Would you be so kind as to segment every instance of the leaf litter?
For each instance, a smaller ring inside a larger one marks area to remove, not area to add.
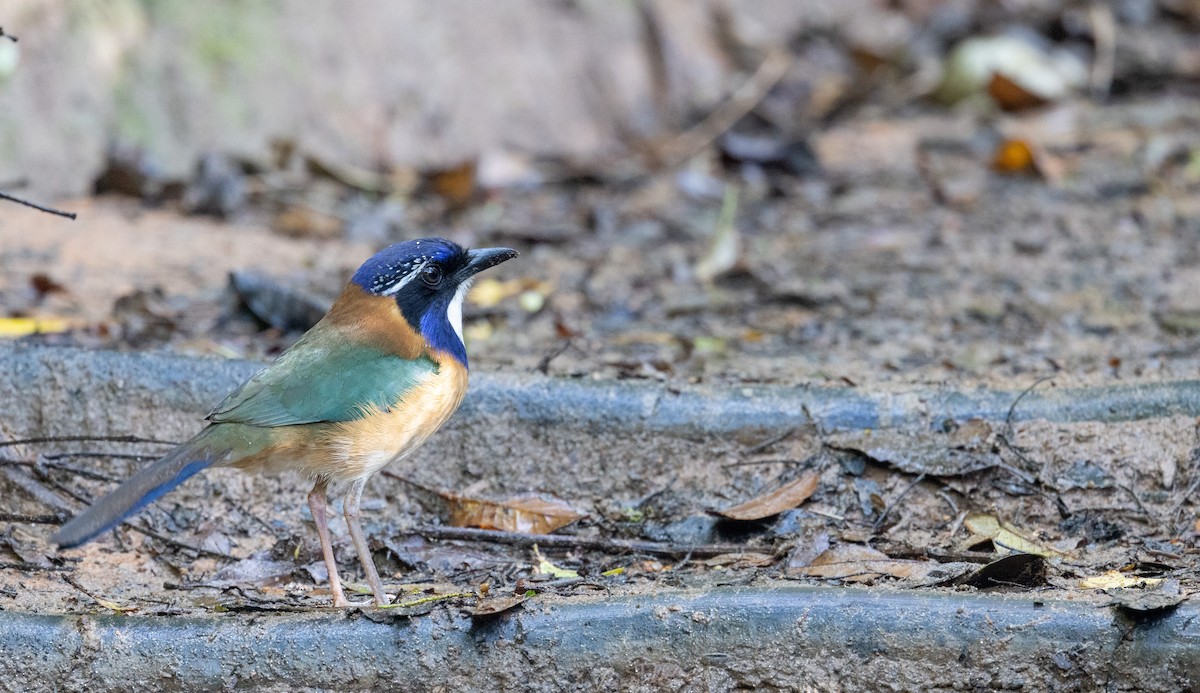
[[[879,75],[904,73],[888,51],[864,48],[836,34],[764,56],[725,107],[661,150],[688,161],[688,177],[625,162],[588,171],[571,162],[519,158],[512,179],[542,181],[525,190],[505,190],[482,160],[426,169],[365,170],[324,160],[279,141],[279,161],[256,166],[203,166],[185,185],[155,177],[140,151],[115,156],[98,187],[215,218],[248,211],[276,229],[236,228],[141,209],[132,222],[127,208],[101,201],[88,209],[105,244],[129,250],[117,258],[48,229],[3,228],[24,249],[2,291],[8,329],[33,341],[120,347],[171,346],[198,353],[263,357],[286,345],[288,331],[312,319],[312,305],[270,285],[254,286],[276,296],[258,309],[274,331],[215,307],[226,272],[252,266],[271,249],[282,264],[312,268],[312,283],[336,292],[362,247],[349,247],[360,195],[387,196],[405,210],[376,228],[373,243],[436,226],[483,243],[515,238],[537,253],[536,272],[481,287],[468,328],[473,359],[487,368],[536,369],[560,378],[654,378],[669,392],[677,383],[825,385],[884,392],[896,383],[1007,384],[1052,372],[1066,382],[1194,377],[1198,281],[1190,254],[1195,191],[1194,103],[1153,92],[1154,50],[1130,40],[1105,80],[1149,99],[1096,104],[1078,98],[1085,86],[1072,52],[1053,42],[941,35],[947,51],[933,60],[949,98],[965,100],[954,113],[923,102],[939,80],[908,83],[898,111]],[[676,491],[672,500],[651,508],[660,527],[739,497],[708,539],[745,548],[696,559],[683,543],[647,559],[648,521],[573,511],[566,502],[447,497],[453,524],[580,538],[574,547],[543,545],[547,562],[610,581],[697,580],[738,572],[756,579],[859,579],[906,581],[963,563],[981,586],[1038,585],[1038,571],[1079,579],[1155,559],[1195,569],[1197,458],[1193,422],[1182,416],[1122,424],[1028,422],[997,436],[997,421],[800,436],[754,466],[722,467],[720,445],[705,459],[663,461],[681,469],[712,465],[710,486],[647,478],[639,492]],[[466,586],[482,575],[512,582],[535,571],[524,549],[495,540],[426,538],[390,520],[380,523],[378,558],[414,580],[441,575]],[[177,509],[150,516],[160,538],[129,532],[111,550],[129,569],[112,569],[105,552],[89,548],[74,567],[107,578],[113,594],[144,588],[161,569],[201,581],[215,578],[223,564],[182,547],[203,545],[202,522]],[[249,503],[247,518],[268,518],[231,536],[228,552],[244,560],[315,562],[302,522]],[[49,498],[93,494],[99,485],[28,456],[8,510],[39,516]],[[862,472],[822,469],[818,495],[780,472],[818,453],[857,455]],[[78,273],[49,292],[25,285],[41,268],[39,257],[77,259]],[[566,480],[553,492],[580,504],[639,500],[589,497],[586,481]],[[137,255],[149,233],[163,234],[161,249],[186,248],[186,260]],[[138,287],[171,286],[173,295],[109,290],[123,276],[136,276]],[[52,595],[76,594],[50,577],[20,574]],[[1180,33],[1180,21],[1163,15],[1152,22],[1165,43]],[[624,552],[586,548],[607,538],[624,539]],[[36,605],[31,587],[0,605]],[[1146,590],[1155,584],[1113,581],[1112,589]],[[1195,69],[1180,63],[1168,75],[1193,80]],[[1195,589],[1193,578],[1182,576],[1179,594]],[[977,568],[981,546],[993,563]],[[264,171],[239,181],[237,169]],[[287,589],[312,587],[298,578]]]

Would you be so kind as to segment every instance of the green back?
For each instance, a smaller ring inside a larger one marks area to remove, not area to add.
[[[372,348],[348,343],[339,335],[310,332],[277,359],[229,395],[208,417],[213,423],[232,422],[268,427],[324,422],[339,422],[362,418],[364,408],[371,407],[387,410],[404,397],[407,392],[439,368],[429,357],[406,359]]]

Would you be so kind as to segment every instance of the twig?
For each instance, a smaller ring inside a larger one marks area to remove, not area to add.
[[[29,444],[68,442],[88,442],[95,441],[104,442],[158,444],[167,445],[179,445],[178,441],[170,441],[146,438],[133,435],[101,436],[92,435],[78,435],[74,436],[50,436],[0,441],[0,448]]]
[[[1012,420],[1017,406],[1024,397],[1029,394],[1042,383],[1053,379],[1053,376],[1044,376],[1033,383],[1016,397],[1010,406],[1006,415],[1005,420],[1006,433],[1011,436],[1012,434]]]
[[[551,362],[556,358],[567,351],[572,346],[571,339],[566,339],[560,347],[542,357],[533,370],[544,375],[548,374],[548,370]]]
[[[1112,10],[1108,5],[1102,2],[1093,2],[1089,8],[1088,15],[1094,46],[1094,57],[1091,69],[1089,82],[1093,96],[1100,98],[1108,97],[1110,91],[1114,72],[1116,45],[1116,26]]]
[[[755,108],[786,73],[793,61],[785,49],[772,49],[767,55],[751,77],[724,102],[703,120],[660,149],[660,158],[669,167],[677,165],[697,154],[706,146],[728,130],[740,119]]]
[[[73,510],[71,506],[57,494],[50,489],[23,469],[11,467],[0,469],[0,476],[2,476],[15,486],[43,505],[63,513],[71,514]]]
[[[900,501],[914,488],[925,479],[926,475],[923,471],[892,501],[887,505],[879,516],[872,525],[872,529],[873,533],[878,531],[883,524],[889,514]]]
[[[136,610],[136,607],[128,607],[120,605],[110,600],[102,598],[85,588],[77,581],[72,577],[68,575],[61,575],[63,581],[83,594],[91,599],[97,604],[112,611],[123,613]]]
[[[1141,499],[1132,487],[1124,484],[1115,484],[1116,487],[1126,492],[1132,497],[1140,512],[1150,518],[1156,517],[1151,513],[1148,510]]]
[[[142,461],[156,456],[135,453],[93,452],[62,452],[60,453],[45,454],[40,457],[48,461],[52,461],[67,458],[121,459],[138,461]]]
[[[1200,478],[1197,478],[1188,488],[1178,500],[1172,512],[1172,524],[1175,525],[1175,534],[1178,535],[1182,533],[1186,525],[1180,527],[1180,518],[1183,507],[1200,486]]]
[[[195,546],[167,537],[152,530],[147,527],[133,524],[129,522],[124,522],[123,526],[144,535],[163,542],[177,549],[189,551],[202,555],[214,558],[230,561],[238,561],[242,559],[232,555]]]
[[[64,522],[64,518],[58,515],[48,514],[34,515],[14,513],[0,512],[0,522],[11,522],[35,524],[47,524],[58,525]]]
[[[75,569],[70,566],[49,566],[26,562],[0,562],[0,570],[5,569],[17,570],[27,572],[41,571],[46,572],[62,572],[64,573],[71,572]]]
[[[437,539],[475,541],[481,541],[527,547],[537,544],[544,547],[573,548],[618,553],[634,552],[676,557],[690,555],[694,557],[711,557],[724,554],[745,552],[749,547],[735,544],[715,544],[691,545],[611,538],[588,538],[569,535],[541,535],[481,529],[438,526],[427,526],[416,530],[421,535]]]
[[[958,516],[959,510],[958,505],[948,493],[946,493],[945,489],[939,489],[935,494],[949,505],[953,514]]]
[[[969,513],[965,510],[958,512],[958,513],[947,534],[946,541],[951,541],[961,528],[965,520]]]
[[[0,466],[5,466],[28,467],[36,470],[40,468],[45,468],[56,469],[87,478],[100,481],[112,482],[117,480],[112,477],[99,473],[88,470],[77,468],[73,466],[58,462],[41,462],[34,460],[23,459],[19,460],[10,460],[0,459]]]
[[[807,508],[806,511],[813,514],[831,519],[836,521],[843,522],[847,519],[843,516],[835,513],[814,508]]]
[[[805,460],[781,457],[775,457],[753,460],[745,460],[736,462],[726,463],[721,466],[724,468],[730,468],[748,466],[764,465],[769,464],[803,464]]]
[[[796,430],[793,426],[780,434],[755,445],[743,451],[746,454],[754,454],[762,451],[776,444],[785,440],[794,434]]]
[[[73,220],[77,217],[76,213],[63,211],[46,206],[31,202],[27,200],[1,192],[0,193],[0,199],[4,199],[47,213],[67,218]]]
[[[18,38],[10,34],[6,33],[2,27],[0,27],[0,37],[11,39],[10,40],[15,43],[18,42]]]

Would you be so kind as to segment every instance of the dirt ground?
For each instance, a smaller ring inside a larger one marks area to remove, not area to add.
[[[466,332],[473,370],[545,373],[551,377],[649,380],[663,387],[777,385],[877,390],[1063,387],[1192,380],[1200,363],[1200,111],[1188,82],[1094,100],[1069,97],[1016,115],[970,106],[867,104],[811,130],[803,138],[819,168],[782,170],[711,144],[680,168],[626,175],[616,166],[583,172],[531,161],[508,162],[541,184],[458,192],[444,171],[401,203],[382,232],[343,233],[346,217],[320,212],[321,188],[302,204],[251,203],[225,220],[183,214],[179,204],[106,195],[57,203],[81,216],[72,223],[7,205],[0,216],[0,306],[7,316],[64,320],[65,331],[21,337],[26,342],[266,359],[302,332],[278,327],[333,296],[356,266],[385,241],[438,233],[474,246],[511,245],[523,254],[479,283],[468,305]],[[907,432],[900,463],[877,454],[867,432],[800,430],[780,441],[733,441],[682,461],[672,475],[710,479],[661,491],[653,483],[627,483],[622,497],[594,497],[583,482],[523,478],[527,490],[547,491],[589,510],[566,534],[717,549],[670,554],[547,548],[541,572],[528,546],[438,540],[413,530],[438,511],[402,480],[379,479],[366,505],[383,572],[409,596],[512,594],[535,588],[552,595],[595,589],[652,590],[657,585],[759,584],[776,580],[899,585],[916,588],[1037,590],[1039,595],[1107,599],[1082,581],[1116,571],[1101,588],[1164,586],[1185,595],[1196,587],[1197,421],[1179,416],[1120,423],[955,423],[955,430]],[[323,575],[297,488],[273,499],[235,475],[220,473],[202,486],[168,497],[145,531],[124,530],[62,559],[45,545],[45,526],[17,522],[0,525],[0,608],[34,611],[125,610],[169,614],[206,610],[310,608],[324,604]],[[802,508],[749,524],[716,520],[704,509],[726,507],[794,481],[810,468],[818,474],[815,490]],[[127,473],[131,460],[82,458],[42,473],[82,499]],[[276,316],[251,315],[231,289],[229,273],[263,270],[291,297]],[[987,468],[945,473],[925,470],[929,446],[974,451]],[[1025,142],[1036,160],[1026,169],[1007,171],[994,158],[1003,142]],[[1006,546],[1041,559],[979,576]],[[55,513],[27,494],[7,490],[16,514]],[[506,486],[455,487],[465,476],[440,486],[467,495]],[[356,570],[348,544],[338,540],[345,571]],[[106,445],[107,451],[148,455],[147,449]],[[81,480],[80,466],[106,477]]]

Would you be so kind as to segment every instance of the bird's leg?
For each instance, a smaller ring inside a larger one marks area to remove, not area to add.
[[[327,523],[327,500],[326,493],[327,481],[321,480],[316,483],[308,496],[308,501],[317,530],[324,561],[327,567],[328,579],[334,607],[345,607],[349,605],[345,598],[337,571],[337,565],[334,557],[330,535]]]
[[[366,483],[365,479],[354,482],[347,493],[344,500],[344,511],[349,531],[367,579],[373,593],[376,604],[382,606],[388,604],[388,598],[384,590],[360,524],[360,515],[359,510],[361,495]]]

